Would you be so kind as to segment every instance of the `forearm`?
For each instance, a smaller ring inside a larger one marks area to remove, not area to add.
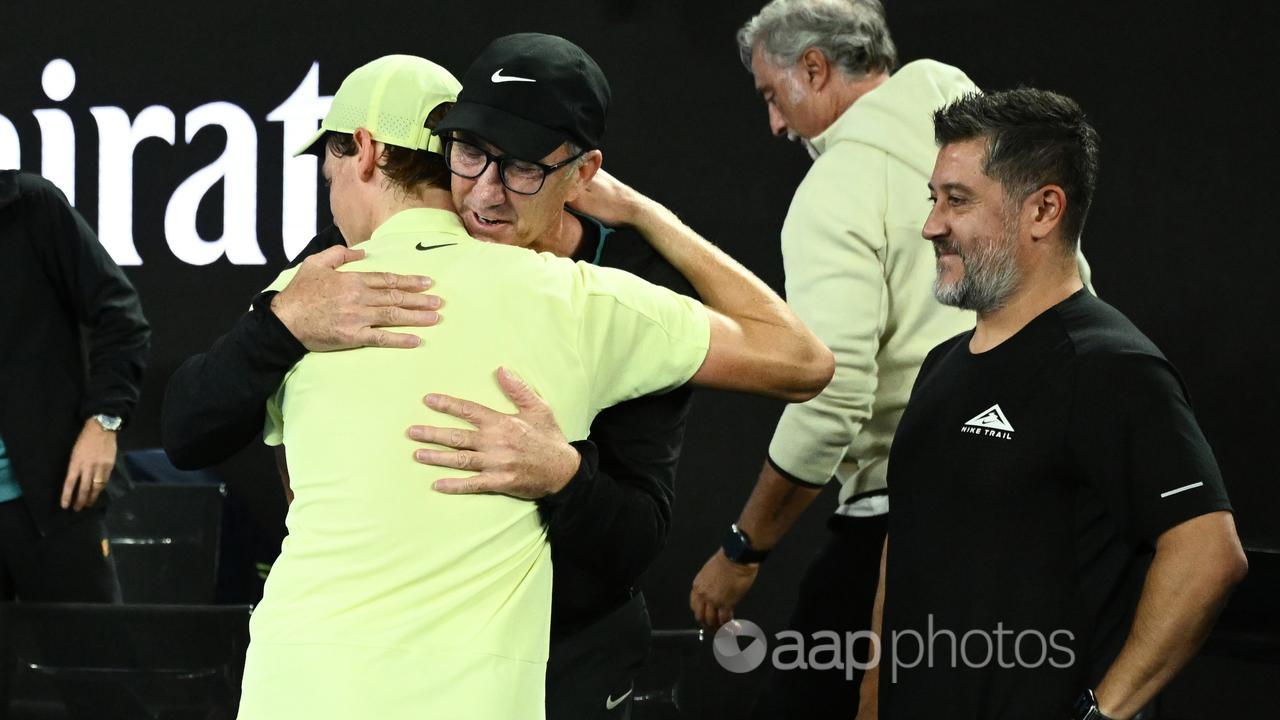
[[[1158,547],[1147,576],[1128,639],[1096,690],[1100,708],[1103,713],[1118,720],[1129,718],[1148,704],[1195,655],[1208,636],[1233,587],[1243,577],[1245,562],[1237,542],[1215,542],[1213,537],[1198,537],[1197,542]]]
[[[150,329],[139,311],[118,319],[109,330],[95,328],[90,337],[89,366],[88,380],[80,406],[81,414],[86,417],[99,413],[121,417],[127,419],[131,417],[139,399],[142,381],[150,349]]]
[[[755,486],[737,522],[739,528],[747,534],[756,549],[769,549],[775,546],[790,529],[821,491],[820,487],[803,486],[783,476],[770,462],[765,461]]]
[[[797,322],[787,306],[767,285],[730,256],[697,234],[668,209],[657,203],[645,199],[637,201],[634,213],[634,226],[657,251],[690,282],[706,304],[738,320],[786,329]]]
[[[255,303],[256,309],[240,318],[230,332],[218,340],[208,352],[191,357],[170,377],[163,406],[162,443],[172,462],[180,468],[200,468],[220,462],[253,440],[262,431],[266,401],[278,388],[288,370],[305,354],[305,350],[266,308],[270,297],[264,297]]]
[[[821,389],[830,377],[830,352],[771,288],[729,255],[701,237],[666,208],[644,198],[636,201],[633,225],[660,254],[689,281],[706,306],[724,315],[738,325],[745,346],[753,351],[753,362],[770,374],[800,376],[803,369],[814,368],[822,377],[816,389]]]
[[[594,445],[588,441],[575,443],[583,458],[577,474],[561,491],[538,501],[539,509],[548,526],[548,538],[558,557],[571,559],[578,566],[591,571],[613,584],[630,585],[646,570],[664,547],[670,524],[670,497],[663,497],[661,485],[651,479],[644,479],[645,489],[600,470]]]
[[[138,401],[149,352],[151,331],[142,309],[138,294],[121,269],[103,255],[99,247],[86,248],[80,259],[80,268],[77,277],[86,279],[74,289],[81,294],[77,301],[80,320],[88,329],[87,343],[88,375],[80,409],[83,417],[99,413],[129,418]]]

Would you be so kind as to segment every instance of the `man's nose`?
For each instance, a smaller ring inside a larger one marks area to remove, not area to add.
[[[946,224],[941,217],[939,211],[937,204],[931,210],[922,229],[922,236],[927,240],[934,241],[945,237],[947,230]]]
[[[506,198],[505,194],[506,188],[502,183],[497,162],[491,162],[481,175],[474,179],[475,185],[473,193],[478,195],[478,199],[486,206],[498,205],[504,203]]]
[[[770,128],[774,136],[781,137],[785,136],[788,128],[785,120],[775,106],[769,104],[768,109]]]

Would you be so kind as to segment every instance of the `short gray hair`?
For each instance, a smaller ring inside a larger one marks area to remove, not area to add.
[[[739,30],[737,38],[742,63],[750,70],[752,53],[756,45],[761,45],[766,56],[773,62],[784,67],[794,65],[809,48],[816,48],[850,79],[859,79],[875,71],[892,72],[898,66],[897,51],[889,34],[881,0],[773,0]]]
[[[573,170],[576,170],[584,164],[587,151],[577,142],[573,140],[566,140],[564,144],[569,156],[575,158],[570,165]]]

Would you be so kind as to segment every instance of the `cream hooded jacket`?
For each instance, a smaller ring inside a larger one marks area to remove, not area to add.
[[[837,370],[825,392],[805,403],[786,407],[768,450],[773,466],[796,481],[820,486],[834,478],[842,483],[839,513],[862,514],[851,503],[885,488],[889,447],[923,359],[933,346],[974,326],[974,314],[938,304],[931,290],[936,271],[933,247],[920,234],[930,209],[927,184],[937,155],[932,123],[932,111],[978,88],[961,70],[929,59],[905,64],[879,87],[861,97],[820,135],[810,140],[818,156],[793,197],[781,234],[788,304],[834,352]]]

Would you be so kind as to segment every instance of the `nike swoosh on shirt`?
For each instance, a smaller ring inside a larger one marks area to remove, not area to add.
[[[514,76],[506,76],[502,75],[503,68],[500,68],[495,71],[491,77],[491,82],[495,83],[512,82],[536,82],[536,79]]]
[[[606,700],[606,710],[611,710],[615,708],[625,700],[632,693],[632,689],[630,689],[625,693],[623,694],[615,700],[610,693]]]
[[[416,244],[416,250],[423,251],[455,245],[458,243],[450,243],[433,245],[429,246],[425,246],[420,243]]]
[[[1181,493],[1185,491],[1200,487],[1204,485],[1203,481],[1182,486],[1178,488],[1161,493],[1160,496],[1162,499],[1174,495]]]

